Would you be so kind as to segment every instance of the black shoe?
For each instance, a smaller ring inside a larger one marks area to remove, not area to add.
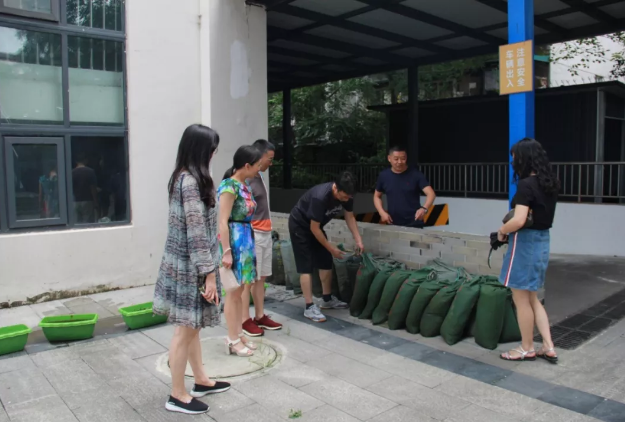
[[[171,396],[170,397],[165,406],[168,411],[176,412],[194,415],[197,414],[202,414],[208,412],[210,408],[208,405],[194,398],[188,403],[185,403]]]
[[[229,390],[232,384],[220,381],[216,381],[215,385],[211,387],[197,384],[195,384],[190,393],[190,395],[197,398],[202,397],[209,394],[215,394],[224,392]]]

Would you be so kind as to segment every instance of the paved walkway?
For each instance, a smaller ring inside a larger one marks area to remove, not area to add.
[[[94,339],[67,345],[50,345],[35,331],[25,353],[0,358],[0,422],[13,421],[176,421],[180,420],[274,422],[288,419],[291,414],[302,414],[297,420],[333,422],[372,421],[459,421],[500,422],[529,420],[550,422],[625,421],[625,321],[621,322],[576,351],[561,353],[561,365],[554,366],[542,361],[513,364],[499,360],[497,351],[485,351],[468,339],[452,347],[445,345],[440,338],[428,339],[380,327],[350,317],[346,311],[334,311],[326,324],[314,324],[302,318],[301,298],[268,303],[268,312],[285,325],[283,331],[267,333],[266,340],[281,352],[280,359],[254,374],[234,379],[232,391],[206,399],[212,410],[206,415],[193,417],[168,413],[163,409],[171,380],[160,368],[174,328],[167,324],[136,332],[127,331],[117,313],[117,307],[151,300],[152,287],[139,288],[0,311],[0,325],[23,323],[34,326],[42,316],[62,313],[99,312],[101,319]],[[224,327],[202,331],[202,339],[225,336]],[[225,355],[204,362],[207,367],[223,365]]]

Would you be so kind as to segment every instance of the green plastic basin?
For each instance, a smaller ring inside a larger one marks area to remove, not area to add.
[[[31,331],[26,325],[21,324],[10,326],[0,328],[0,355],[3,355],[18,352],[24,349]]]
[[[88,339],[92,337],[98,317],[98,314],[78,314],[76,315],[70,315],[52,316],[43,318],[39,324],[43,331],[46,338],[51,342],[59,342]]]
[[[134,305],[118,309],[125,323],[131,329],[139,329],[159,324],[165,323],[167,320],[167,315],[157,315],[152,312],[153,302],[148,302],[146,303]]]

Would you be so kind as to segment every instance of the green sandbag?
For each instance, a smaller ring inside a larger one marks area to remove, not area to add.
[[[367,299],[371,284],[377,272],[372,260],[371,255],[367,253],[362,256],[362,263],[357,273],[354,293],[351,299],[350,306],[350,316],[359,317],[366,305]]]
[[[431,280],[422,283],[419,287],[417,292],[414,296],[409,309],[406,319],[406,328],[409,333],[415,334],[419,333],[421,320],[423,314],[427,306],[431,300],[444,285],[436,280]]]
[[[346,264],[349,282],[349,286],[351,287],[351,291],[354,292],[357,281],[357,274],[362,264],[363,260],[361,256],[354,256],[348,258]]]
[[[477,308],[474,337],[477,344],[485,348],[492,350],[496,348],[503,329],[505,311],[507,294],[507,290],[503,285],[482,284],[480,291],[480,295],[477,304]]]
[[[296,268],[292,245],[290,241],[280,241],[281,253],[285,271],[286,281],[287,285],[289,284],[293,286],[293,290],[294,294],[302,294],[302,292],[299,275]]]
[[[453,302],[441,327],[440,334],[448,345],[453,345],[462,340],[472,317],[474,309],[479,297],[480,287],[477,280],[472,282],[466,282],[459,287]]]
[[[272,275],[267,278],[267,282],[276,285],[285,285],[286,283],[285,271],[282,257],[281,248],[279,237],[276,237],[272,234],[274,238],[272,249]]]
[[[334,271],[336,275],[336,281],[338,286],[339,296],[342,301],[349,303],[353,294],[353,292],[350,280],[350,276],[348,272],[347,264],[347,260],[343,259],[334,259]]]
[[[458,282],[450,285],[442,287],[430,301],[423,314],[420,323],[420,332],[423,337],[434,337],[439,335],[441,327],[448,313],[456,294],[460,284]]]
[[[370,287],[366,301],[366,305],[358,317],[360,319],[371,319],[374,311],[379,303],[386,283],[389,278],[396,270],[386,267],[382,267],[380,271],[373,279]]]
[[[506,301],[504,316],[503,328],[499,339],[499,343],[504,343],[517,342],[522,340],[517,318],[515,310],[513,304],[512,299],[511,292],[509,289]]]
[[[388,325],[390,330],[397,330],[405,327],[406,318],[412,301],[419,287],[424,280],[421,278],[410,276],[403,283],[389,312],[388,319]]]
[[[408,270],[400,270],[393,273],[388,279],[386,283],[380,300],[372,315],[372,322],[376,325],[381,324],[387,321],[389,312],[392,307],[396,297],[404,281],[414,274]]]

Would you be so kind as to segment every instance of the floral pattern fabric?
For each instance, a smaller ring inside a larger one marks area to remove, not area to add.
[[[235,197],[229,221],[230,245],[232,251],[233,263],[232,269],[239,284],[250,284],[255,282],[256,278],[256,260],[254,235],[251,223],[257,206],[252,194],[251,188],[248,183],[243,184],[231,178],[222,181],[218,190],[219,199],[223,193],[232,193]],[[223,254],[223,249],[220,242],[220,250]]]

